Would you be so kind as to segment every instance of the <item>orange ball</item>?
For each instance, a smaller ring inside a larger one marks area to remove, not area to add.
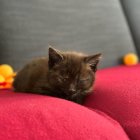
[[[130,54],[126,54],[123,59],[124,64],[127,65],[134,65],[138,63],[138,56],[137,55],[133,53],[128,53]]]
[[[12,67],[11,66],[6,64],[2,64],[1,66],[0,64],[0,74],[5,78],[13,74],[14,72]]]

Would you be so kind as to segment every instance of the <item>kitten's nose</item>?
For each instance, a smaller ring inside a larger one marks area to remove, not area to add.
[[[69,90],[69,91],[74,92],[76,91],[75,86],[72,84],[71,83]]]
[[[77,90],[73,89],[70,89],[71,92],[75,92]]]

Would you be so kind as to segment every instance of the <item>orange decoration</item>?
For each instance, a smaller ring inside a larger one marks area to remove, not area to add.
[[[138,56],[137,55],[133,53],[128,53],[130,54],[126,54],[123,59],[124,64],[127,65],[134,65],[138,63]]]
[[[0,89],[7,89],[12,88],[12,84],[14,80],[15,75],[16,77],[16,72],[15,74],[13,68],[9,65],[5,64],[1,64],[3,65],[0,65]]]

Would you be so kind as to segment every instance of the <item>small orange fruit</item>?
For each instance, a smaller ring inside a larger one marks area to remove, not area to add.
[[[124,64],[127,65],[134,65],[138,63],[138,56],[137,55],[133,53],[128,53],[130,54],[126,54],[123,59]]]

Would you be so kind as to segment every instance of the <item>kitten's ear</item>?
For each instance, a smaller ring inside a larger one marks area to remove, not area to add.
[[[49,68],[51,68],[56,64],[63,60],[63,57],[60,51],[55,49],[51,47],[50,46],[48,51],[49,53]]]
[[[97,68],[97,64],[98,64],[101,58],[102,54],[100,53],[97,54],[89,56],[86,56],[84,59],[85,62],[88,63],[93,71],[96,72]]]

